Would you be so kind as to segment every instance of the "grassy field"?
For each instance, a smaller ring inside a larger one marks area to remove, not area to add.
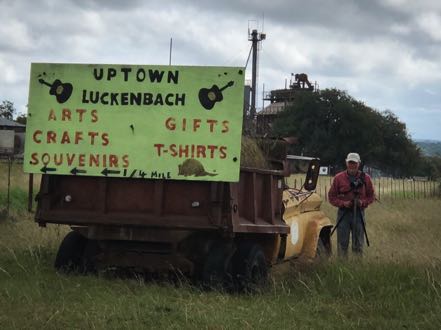
[[[229,294],[217,291],[204,291],[188,283],[185,279],[172,283],[148,281],[142,278],[117,278],[106,275],[96,276],[62,275],[55,272],[52,266],[58,245],[69,228],[52,225],[39,229],[25,209],[27,181],[16,166],[13,173],[11,217],[0,217],[0,329],[44,328],[49,329],[72,328],[76,329],[193,328],[223,329],[228,328],[370,328],[409,328],[438,329],[441,325],[441,223],[441,202],[435,199],[404,200],[391,200],[373,205],[367,212],[367,223],[371,244],[362,260],[352,259],[341,261],[333,257],[327,262],[304,265],[293,262],[272,268],[272,285],[260,293],[249,295]],[[4,208],[6,190],[5,167],[0,164],[0,210]],[[325,202],[323,209],[335,222],[335,210]]]
[[[441,198],[441,183],[438,181],[415,181],[407,179],[396,179],[379,177],[372,180],[377,199],[380,200],[403,199],[403,198],[412,199]],[[317,193],[325,199],[327,199],[327,194],[331,186],[333,177],[329,176],[319,176],[319,178],[316,189]],[[291,187],[300,188],[304,181],[304,174],[297,174],[292,176],[287,180],[287,184]]]

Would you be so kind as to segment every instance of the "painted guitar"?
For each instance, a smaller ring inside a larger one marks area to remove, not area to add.
[[[63,83],[58,79],[55,80],[52,84],[48,83],[42,79],[37,80],[42,84],[43,84],[50,87],[49,95],[55,95],[56,99],[58,103],[63,103],[67,101],[70,97],[72,93],[73,89],[73,88],[72,84],[68,83]]]
[[[230,81],[224,87],[220,88],[216,85],[214,85],[210,88],[204,88],[200,89],[199,94],[199,99],[201,104],[205,109],[210,110],[213,108],[216,102],[221,102],[223,99],[222,91],[229,87],[233,86],[234,82],[235,81]]]

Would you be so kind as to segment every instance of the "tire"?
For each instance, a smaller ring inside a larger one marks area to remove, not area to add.
[[[95,261],[96,257],[101,251],[99,244],[97,240],[87,239],[86,240],[86,245],[84,249],[83,256],[84,273],[97,273],[97,270]]]
[[[231,263],[234,247],[230,244],[222,242],[214,242],[208,254],[206,255],[204,264],[202,270],[202,284],[207,289],[216,289],[220,290],[225,289],[229,289],[232,285],[232,265]]]
[[[249,242],[242,242],[238,247],[233,259],[233,267],[234,279],[237,289],[244,292],[255,292],[267,286],[268,282],[268,266],[262,248],[257,244]]]
[[[321,240],[320,236],[317,242],[316,254],[315,259],[319,261],[322,260],[326,260],[330,258],[331,254],[330,250],[328,249],[322,239]]]
[[[88,240],[76,231],[71,231],[66,235],[61,244],[57,253],[54,265],[57,270],[64,273],[69,273],[75,271],[82,273],[86,271],[84,254]]]

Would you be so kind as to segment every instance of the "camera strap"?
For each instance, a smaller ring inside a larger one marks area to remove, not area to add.
[[[353,187],[354,187],[355,184],[357,180],[358,179],[356,175],[350,175],[348,174],[349,179],[350,183],[350,186]]]

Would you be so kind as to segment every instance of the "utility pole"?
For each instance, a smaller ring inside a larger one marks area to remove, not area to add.
[[[172,53],[172,38],[170,38],[170,42],[169,57],[169,65],[171,65]]]
[[[250,122],[254,123],[256,115],[256,102],[257,82],[256,84],[257,78],[257,60],[258,42],[266,39],[266,34],[262,33],[258,33],[256,29],[253,29],[249,38],[252,43],[252,80],[251,93],[250,116]],[[252,127],[254,127],[254,125],[252,123]],[[254,134],[254,128],[253,131]]]

